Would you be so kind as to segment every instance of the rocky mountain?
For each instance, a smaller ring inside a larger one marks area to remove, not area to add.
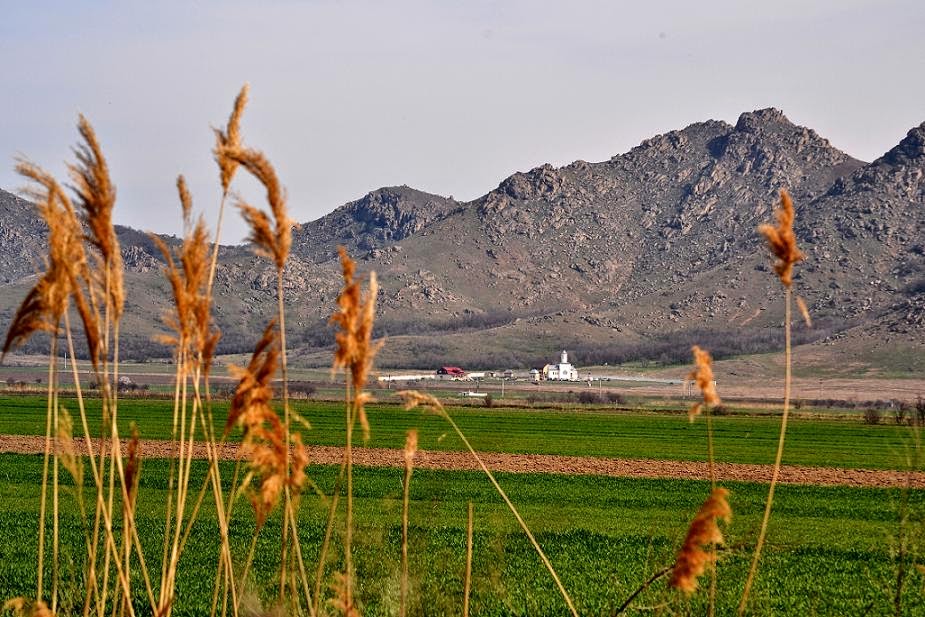
[[[42,269],[42,244],[38,241],[46,233],[44,225],[34,212],[31,203],[13,194],[0,190],[0,248],[0,283],[7,284],[13,283]]]
[[[355,201],[346,204],[318,220],[303,224],[293,235],[293,253],[305,259],[318,263],[336,257],[336,245],[343,245],[352,253],[372,251],[388,244],[400,241],[420,231],[427,225],[461,209],[462,205],[453,199],[430,194],[405,186],[380,188]]]
[[[12,284],[32,276],[44,268],[45,242],[47,228],[35,211],[31,203],[11,193],[0,189],[0,253],[0,284]],[[117,226],[117,234],[122,246],[126,269],[133,271],[147,272],[158,269],[161,264],[160,253],[148,234],[123,226]],[[176,245],[178,240],[171,236],[160,236],[170,245]]]
[[[735,125],[710,120],[651,138],[630,151],[598,163],[578,161],[560,168],[544,165],[509,177],[485,195],[467,204],[405,187],[382,188],[298,229],[287,276],[289,320],[296,361],[312,362],[331,339],[327,323],[339,286],[335,249],[341,243],[360,259],[362,270],[376,270],[380,279],[378,332],[391,337],[379,364],[428,366],[445,361],[484,366],[523,366],[538,363],[558,349],[568,347],[580,363],[645,359],[676,361],[686,357],[690,342],[704,342],[720,356],[779,348],[783,312],[780,291],[755,226],[770,219],[781,188],[789,189],[797,206],[797,233],[808,260],[799,266],[794,290],[808,301],[816,327],[797,327],[796,339],[837,346],[844,338],[874,337],[922,352],[925,334],[925,124],[911,130],[900,144],[869,165],[847,155],[810,129],[794,125],[777,109],[743,113]],[[224,333],[226,352],[249,349],[261,323],[273,312],[274,276],[269,265],[238,246],[224,250],[216,281],[216,315]],[[40,255],[32,254],[41,231],[24,202],[0,193],[5,226],[0,226],[0,263],[5,267],[0,296],[2,313],[11,313]],[[123,249],[139,292],[132,297],[146,324],[167,308],[151,247],[124,229]],[[152,330],[140,326],[138,350]]]

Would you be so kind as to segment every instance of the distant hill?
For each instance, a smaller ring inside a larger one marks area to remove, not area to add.
[[[332,337],[327,323],[339,288],[336,245],[345,245],[366,270],[375,269],[380,279],[378,333],[391,337],[379,365],[430,366],[449,363],[497,367],[543,364],[557,349],[568,348],[578,364],[643,359],[671,362],[687,357],[689,344],[699,340],[723,356],[780,348],[782,313],[779,289],[755,226],[770,219],[781,187],[790,190],[797,207],[798,237],[808,261],[798,266],[795,289],[808,302],[817,327],[797,327],[797,340],[837,347],[843,339],[892,341],[896,349],[924,349],[925,337],[925,124],[913,128],[901,143],[870,164],[838,150],[812,130],[792,124],[779,110],[766,109],[742,114],[735,126],[711,120],[651,138],[628,152],[599,163],[578,161],[560,168],[546,165],[512,175],[482,197],[465,203],[403,187],[381,188],[301,227],[296,233],[287,281],[290,334],[295,362],[319,362]],[[216,282],[216,315],[224,334],[224,351],[246,351],[273,310],[274,277],[267,263],[240,246],[224,249]],[[7,322],[41,259],[42,226],[24,201],[0,191],[0,314]],[[156,253],[145,235],[121,229],[137,328],[122,330],[129,352],[155,353],[147,343],[166,304]]]

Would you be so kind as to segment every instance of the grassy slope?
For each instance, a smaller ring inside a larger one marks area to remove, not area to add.
[[[705,460],[705,424],[701,421],[690,424],[685,415],[663,415],[620,412],[574,412],[468,408],[450,410],[476,448],[483,451],[680,460]],[[857,422],[796,419],[789,428],[784,463],[861,468],[907,468],[907,451],[912,442],[910,429],[893,425],[868,426]],[[714,419],[717,460],[744,463],[772,464],[780,420],[766,417],[719,417]],[[422,450],[461,450],[462,445],[440,418],[387,405],[370,406],[373,434],[368,446],[401,448],[407,428],[419,428]],[[172,403],[158,400],[126,400],[120,404],[120,425],[127,428],[132,421],[137,422],[144,438],[169,438]],[[39,397],[0,398],[0,433],[39,434],[44,433],[45,402]],[[312,431],[304,431],[308,444],[339,445],[343,443],[342,408],[338,403],[295,403],[295,407],[312,425]],[[227,406],[224,402],[215,405],[216,425],[223,426]],[[76,418],[77,403],[65,400],[64,404]],[[98,407],[91,403],[91,419],[99,417]]]
[[[549,475],[499,475],[502,482],[549,554],[583,614],[609,614],[651,572],[672,561],[690,519],[709,489],[705,482],[630,480]],[[830,615],[891,613],[897,565],[891,554],[898,528],[899,491],[785,486],[780,489],[771,528],[769,545],[755,592],[757,614]],[[415,471],[411,491],[411,571],[414,593],[412,614],[458,614],[461,598],[466,501],[473,500],[476,508],[474,615],[559,614],[563,608],[550,579],[486,479],[478,473]],[[400,544],[401,471],[359,468],[357,475],[357,573],[365,616],[390,614],[396,609]],[[34,562],[41,456],[0,455],[0,564],[0,589],[6,597],[30,593],[35,583]],[[732,550],[723,557],[719,573],[719,614],[729,614],[739,595],[761,511],[765,487],[747,484],[731,484],[731,502],[735,515],[726,537]],[[208,610],[217,541],[207,513],[182,563],[178,615],[196,615]],[[146,461],[142,476],[139,525],[151,569],[157,570],[159,521],[166,485],[166,462]],[[312,495],[303,502],[300,529],[309,566],[315,563],[323,530],[323,505]],[[274,518],[263,531],[257,588],[267,597],[277,558],[278,518]],[[82,560],[79,524],[71,498],[65,497],[61,508],[68,516],[63,567],[74,569]],[[907,580],[903,599],[908,615],[925,612],[920,576],[913,571]],[[253,528],[248,506],[243,501],[232,531],[238,556],[242,555]],[[663,580],[639,600],[641,606],[679,600],[667,592]],[[309,473],[327,491],[333,486],[334,468],[313,466]],[[925,507],[925,492],[914,492],[909,506],[915,520]],[[703,593],[692,599],[692,614],[705,614]],[[920,522],[913,522],[913,539],[922,537]],[[223,477],[231,477],[231,466],[223,466]]]

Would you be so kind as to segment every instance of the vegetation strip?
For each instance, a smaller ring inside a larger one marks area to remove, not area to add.
[[[514,473],[550,473],[657,479],[708,479],[709,470],[707,462],[587,457],[538,454],[479,453],[483,460],[494,471]],[[915,472],[800,466],[782,466],[779,479],[782,483],[833,486],[886,488],[895,487],[925,488],[925,472]],[[415,460],[416,468],[441,470],[475,470],[479,467],[467,452],[418,451]],[[724,481],[769,482],[772,471],[771,465],[727,463],[715,463],[717,478]],[[402,467],[404,463],[403,449],[353,447],[354,464],[373,467]],[[0,453],[38,454],[44,452],[44,438],[39,436],[0,435]],[[341,464],[344,448],[334,446],[310,446],[310,463],[322,465]],[[141,440],[140,448],[146,458],[166,458],[174,455],[171,442],[164,440]],[[224,444],[218,453],[222,460],[235,460],[239,444]],[[207,458],[205,443],[196,443],[193,447],[193,458]],[[78,444],[77,450],[84,454],[85,444]]]

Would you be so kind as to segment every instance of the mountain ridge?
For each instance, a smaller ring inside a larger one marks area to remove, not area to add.
[[[905,336],[913,346],[923,344],[923,324],[917,313],[922,301],[925,243],[925,123],[911,129],[901,142],[870,164],[853,158],[810,129],[792,124],[780,110],[770,108],[742,113],[734,125],[712,119],[649,138],[628,151],[596,163],[578,161],[559,167],[546,164],[509,175],[484,195],[466,203],[406,187],[381,187],[296,230],[286,285],[296,358],[306,359],[330,341],[329,316],[339,287],[335,250],[339,243],[360,259],[361,270],[376,269],[381,282],[377,333],[394,337],[382,360],[393,365],[469,358],[499,365],[525,365],[566,344],[591,358],[642,346],[674,331],[679,339],[694,331],[739,332],[738,339],[759,342],[780,325],[779,287],[768,272],[768,259],[754,228],[771,217],[780,188],[789,189],[797,205],[797,235],[809,259],[798,268],[797,284],[823,328],[800,333],[806,340],[837,341],[839,333],[860,332]],[[274,291],[270,267],[239,246],[224,248],[216,281],[216,315],[226,337],[225,351],[247,349],[267,312],[264,304]],[[137,253],[132,276],[144,286],[138,306],[150,315],[165,287],[152,278],[158,257],[136,239],[122,249]],[[3,285],[1,313],[9,313],[18,301],[11,292],[22,286],[11,276]],[[8,251],[4,242],[0,264],[22,262],[22,252]]]

